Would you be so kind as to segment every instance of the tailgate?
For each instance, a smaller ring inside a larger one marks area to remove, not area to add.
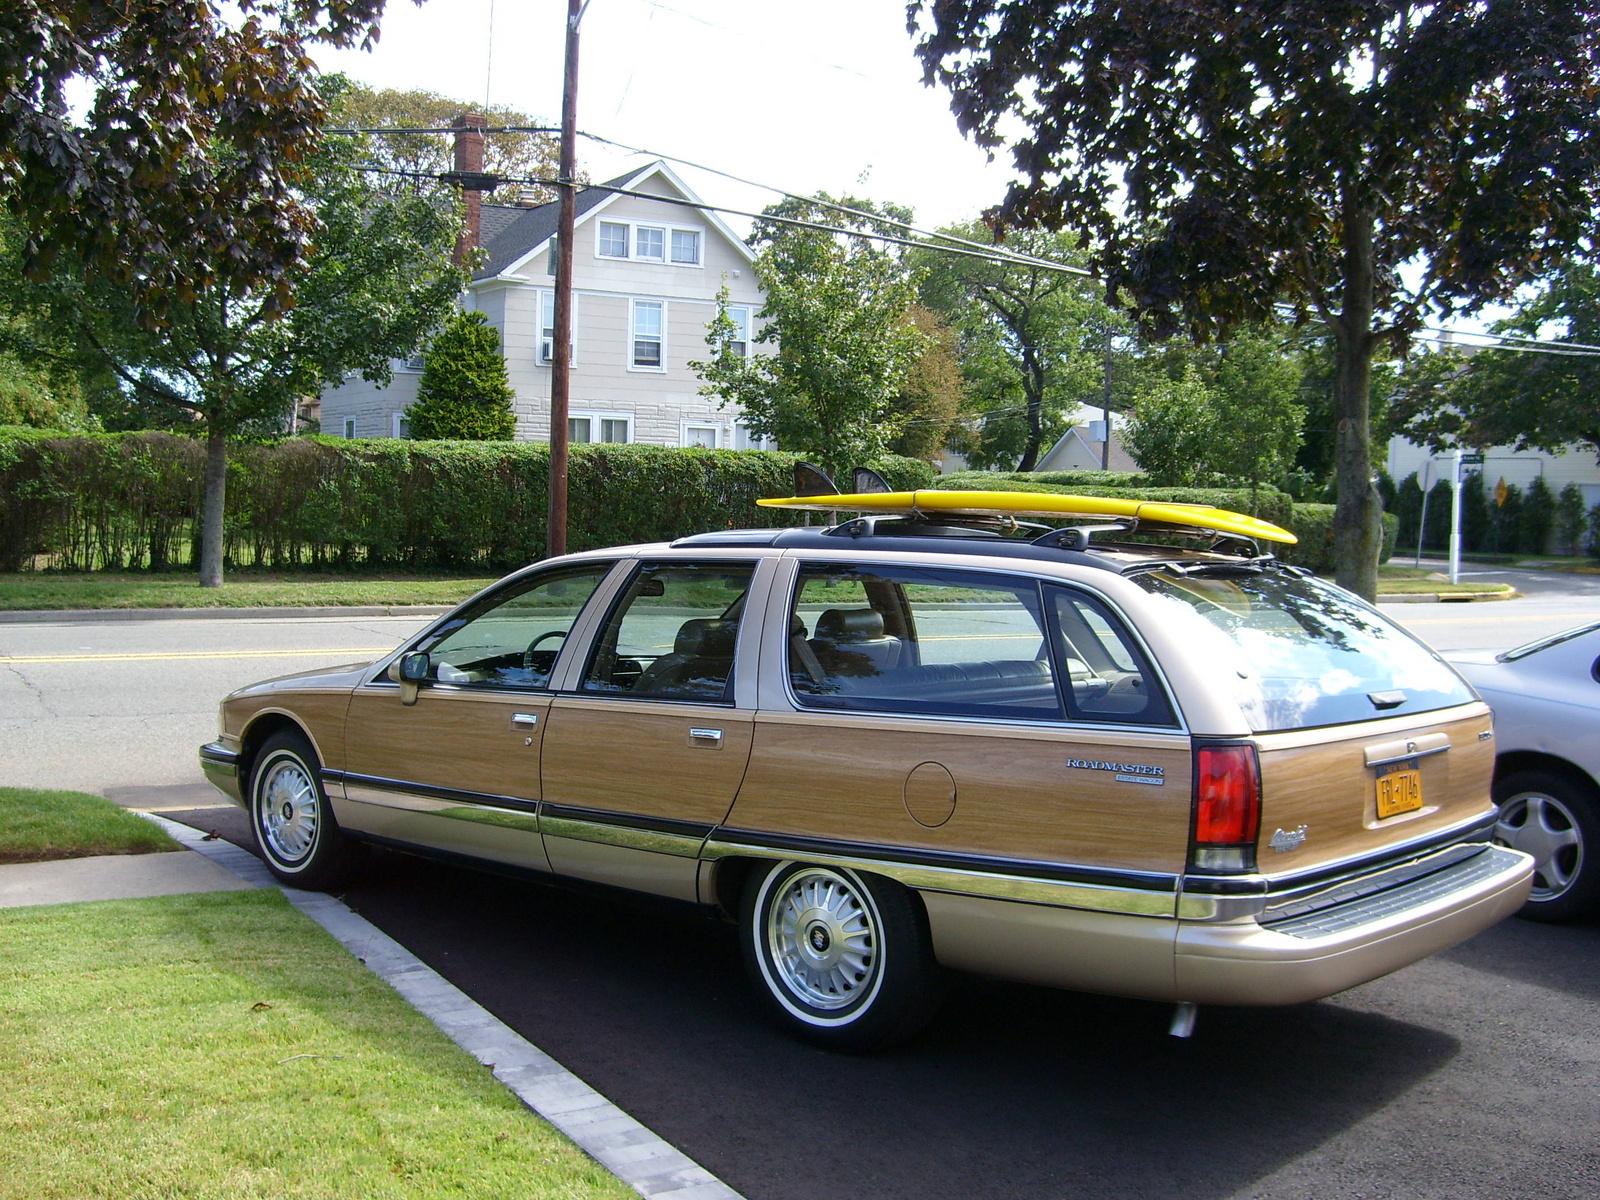
[[[1431,713],[1257,737],[1261,775],[1261,821],[1258,854],[1258,870],[1270,878],[1375,855],[1490,813],[1494,751],[1490,710],[1480,702]]]

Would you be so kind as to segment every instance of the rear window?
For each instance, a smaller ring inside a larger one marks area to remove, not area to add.
[[[1187,576],[1165,570],[1138,574],[1133,580],[1154,597],[1191,654],[1202,659],[1210,674],[1232,692],[1255,733],[1310,728],[1434,710],[1473,701],[1472,691],[1431,649],[1349,593],[1316,579],[1272,572]]]

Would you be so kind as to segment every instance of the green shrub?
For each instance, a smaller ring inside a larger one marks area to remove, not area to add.
[[[1302,503],[1294,505],[1285,527],[1299,539],[1295,545],[1278,545],[1273,548],[1282,561],[1305,567],[1321,575],[1332,576],[1336,570],[1336,559],[1333,538],[1333,519],[1336,505]],[[1380,562],[1386,562],[1394,554],[1400,522],[1396,514],[1386,512],[1383,516],[1383,536]]]
[[[1071,488],[1094,487],[1122,489],[1148,486],[1149,477],[1142,473],[1089,470],[1078,470],[1043,472],[993,472],[969,470],[955,472],[942,476],[935,486],[946,488],[986,490],[1005,490],[993,485],[995,480],[1008,480],[1044,484]]]
[[[515,434],[515,418],[511,403],[516,394],[510,386],[499,334],[483,313],[455,310],[427,348],[416,401],[407,412],[411,437],[422,439],[506,440]]]
[[[547,444],[516,442],[435,442],[308,438],[231,447],[225,555],[231,567],[355,566],[502,570],[544,555],[549,457]],[[0,571],[39,566],[64,570],[188,566],[198,526],[204,447],[190,439],[160,433],[61,435],[0,431]],[[795,454],[597,444],[573,446],[569,475],[569,547],[574,550],[674,538],[706,529],[790,525],[803,519],[799,513],[758,508],[755,499],[791,494]],[[935,475],[926,462],[890,456],[870,463],[897,489],[927,487]]]

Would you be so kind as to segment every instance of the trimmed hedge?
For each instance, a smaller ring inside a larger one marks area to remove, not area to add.
[[[231,567],[355,566],[504,571],[544,555],[549,447],[543,443],[298,438],[270,444],[240,444],[231,449],[224,556]],[[0,428],[0,571],[40,567],[67,570],[188,566],[198,537],[204,448],[194,440],[161,433],[63,435]],[[756,498],[790,494],[796,454],[599,444],[571,448],[568,547],[574,550],[661,540],[710,529],[796,524],[804,514],[757,508]],[[920,460],[889,457],[870,463],[898,489],[926,488],[934,478],[932,467]]]

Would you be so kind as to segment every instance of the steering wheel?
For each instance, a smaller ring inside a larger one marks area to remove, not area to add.
[[[556,629],[544,632],[534,638],[525,651],[523,657],[523,665],[525,670],[531,671],[535,669],[533,665],[533,656],[541,643],[552,638],[566,639],[568,631]]]

